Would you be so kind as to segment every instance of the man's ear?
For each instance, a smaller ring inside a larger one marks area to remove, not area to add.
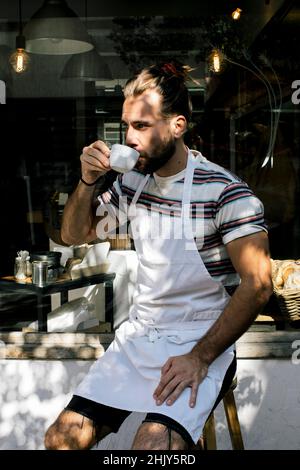
[[[182,115],[177,115],[179,116],[175,116],[172,121],[172,128],[174,137],[177,139],[181,138],[186,131],[187,129],[187,123],[186,118]]]

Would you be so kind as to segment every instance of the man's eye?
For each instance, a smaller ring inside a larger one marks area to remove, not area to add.
[[[145,127],[146,126],[142,123],[139,123],[136,125],[137,129],[141,129]]]

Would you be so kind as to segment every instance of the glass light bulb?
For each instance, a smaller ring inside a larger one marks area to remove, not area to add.
[[[220,62],[220,57],[218,53],[216,51],[213,55],[213,68],[216,73],[220,72],[221,67]]]
[[[222,52],[217,49],[213,49],[213,50],[209,56],[208,61],[210,70],[215,73],[220,73],[223,71],[224,65],[224,57]]]
[[[234,21],[235,20],[239,20],[241,15],[242,10],[239,8],[235,8],[237,9],[233,11],[231,15]]]
[[[19,48],[15,51],[14,51],[9,60],[11,65],[16,73],[22,73],[26,71],[28,67],[30,61],[29,56],[25,51],[24,49],[20,48]]]

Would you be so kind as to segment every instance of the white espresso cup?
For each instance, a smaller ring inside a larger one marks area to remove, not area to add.
[[[110,167],[114,170],[121,173],[125,173],[131,171],[134,167],[138,159],[140,154],[134,149],[128,146],[120,144],[113,144],[110,151]]]

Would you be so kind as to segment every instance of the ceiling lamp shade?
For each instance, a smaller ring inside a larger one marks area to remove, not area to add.
[[[78,79],[86,81],[107,80],[112,80],[112,75],[110,70],[108,66],[103,59],[95,49],[90,51],[83,54],[78,54],[71,57],[67,62],[62,73],[61,78],[66,79]]]
[[[24,34],[26,38],[26,51],[41,54],[62,55],[83,53],[92,49],[93,45],[87,32],[84,25],[72,10],[68,6],[65,0],[45,0],[40,9],[35,13],[27,24],[24,29]]]

